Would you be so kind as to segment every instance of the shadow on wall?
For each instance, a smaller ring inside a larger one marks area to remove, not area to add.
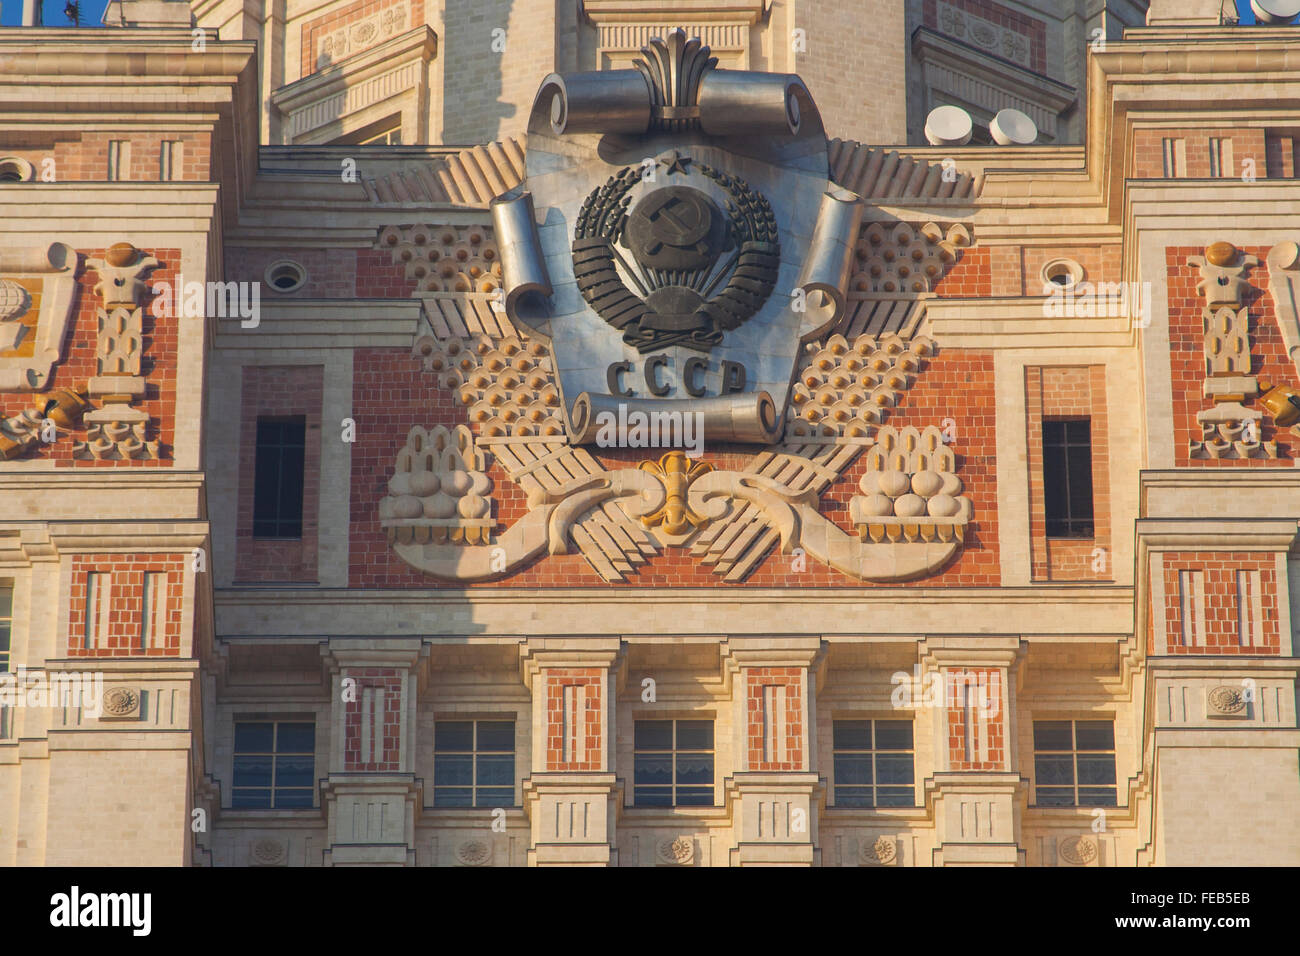
[[[534,62],[532,39],[523,29],[526,10],[530,2],[537,8],[539,28],[554,29],[541,5],[532,0],[448,0],[445,16],[445,35],[439,47],[444,57],[443,143],[473,144],[491,142],[501,138],[506,123],[528,107],[503,100],[503,73],[507,64]],[[538,84],[548,69],[539,68],[533,82]]]

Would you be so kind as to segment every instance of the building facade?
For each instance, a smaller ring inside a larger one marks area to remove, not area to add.
[[[1220,0],[1131,2],[620,0],[209,2],[114,0],[101,29],[3,28],[0,49],[0,865],[1164,866],[1300,864],[1300,733],[1296,719],[1300,493],[1300,25],[1240,25]],[[968,145],[920,146],[928,113],[959,106],[977,127]],[[1009,106],[1035,121],[1035,145],[994,146],[988,125]]]

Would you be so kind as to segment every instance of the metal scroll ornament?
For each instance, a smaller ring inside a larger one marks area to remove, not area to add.
[[[737,328],[761,309],[775,286],[781,261],[777,224],[769,200],[743,180],[700,162],[695,167],[728,194],[728,207],[725,215],[710,196],[695,187],[676,185],[650,191],[632,206],[630,192],[642,179],[641,167],[626,166],[587,196],[578,215],[572,248],[575,278],[583,298],[607,323],[622,332],[624,342],[643,353],[678,345],[707,353],[723,340],[724,333]],[[680,167],[692,161],[678,155],[671,166]]]

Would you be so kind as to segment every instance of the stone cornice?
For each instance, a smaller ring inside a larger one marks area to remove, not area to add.
[[[324,637],[416,635],[433,640],[444,636],[474,642],[518,635],[569,637],[582,640],[631,632],[645,637],[777,633],[850,640],[952,633],[951,588],[818,589],[658,589],[640,588],[528,589],[492,587],[463,590],[360,590],[317,588],[218,589],[215,599],[218,635],[274,641]],[[1058,639],[1121,641],[1133,632],[1133,588],[1108,586],[1047,586],[1040,588],[961,588],[963,634],[1015,634],[1027,640]]]
[[[257,327],[243,328],[239,317],[216,320],[217,331],[213,348],[242,350],[387,347],[409,348],[420,324],[421,306],[419,300],[377,299],[334,300],[300,299],[277,299],[269,297],[261,302],[261,318]]]
[[[936,340],[940,348],[1059,348],[1128,348],[1133,342],[1133,318],[1126,316],[1099,318],[1056,318],[1045,315],[1047,298],[1033,295],[1024,297],[990,297],[962,299],[935,297],[928,299],[922,329]]]
[[[1260,551],[1285,552],[1295,544],[1297,533],[1296,518],[1235,518],[1212,517],[1189,518],[1181,517],[1165,519],[1141,518],[1135,524],[1140,553],[1153,550],[1204,551]]]

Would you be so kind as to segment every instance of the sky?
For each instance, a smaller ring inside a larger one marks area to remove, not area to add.
[[[81,20],[83,26],[100,27],[102,15],[108,0],[81,0],[82,15]],[[48,26],[61,26],[69,24],[63,12],[66,0],[44,0],[44,23]],[[0,25],[7,26],[19,25],[23,0],[0,0]],[[1250,7],[1250,0],[1236,0],[1242,24],[1253,24],[1255,19]]]

